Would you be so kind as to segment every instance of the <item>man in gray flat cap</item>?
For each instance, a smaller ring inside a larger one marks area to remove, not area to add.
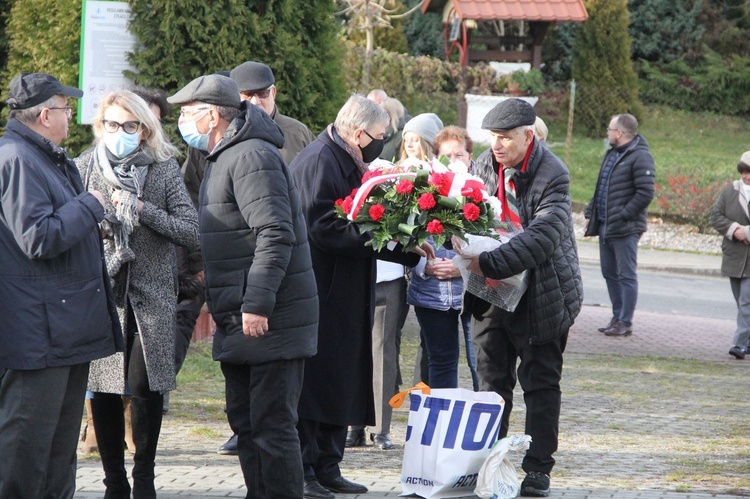
[[[231,71],[230,76],[238,85],[241,99],[245,100],[262,109],[278,124],[283,133],[285,141],[281,153],[285,161],[290,164],[300,151],[315,139],[314,134],[300,121],[280,113],[276,104],[277,89],[274,74],[271,68],[265,64],[249,61],[239,65]]]
[[[522,465],[527,474],[521,485],[521,496],[545,497],[550,493],[550,474],[555,462],[552,456],[558,445],[558,427],[561,399],[560,383],[564,351],[569,330],[580,310],[583,292],[571,215],[570,178],[566,165],[535,138],[534,129],[536,114],[532,106],[521,99],[510,99],[497,104],[483,119],[482,128],[491,131],[491,148],[478,157],[474,173],[483,178],[491,194],[496,191],[502,205],[501,215],[504,221],[522,227],[523,231],[496,249],[473,258],[469,267],[473,272],[494,279],[504,279],[526,271],[528,288],[515,310],[508,312],[468,294],[465,302],[475,317],[473,331],[482,390],[495,390],[506,402],[500,433],[501,438],[507,435],[516,379],[520,381],[526,405],[525,433],[533,438]]]
[[[296,186],[279,151],[285,142],[280,128],[265,112],[247,102],[241,102],[237,85],[232,79],[219,75],[207,75],[195,79],[167,100],[182,107],[178,127],[188,145],[205,152],[207,160],[199,202],[201,242],[208,307],[217,326],[213,342],[213,358],[220,362],[226,383],[226,408],[230,425],[238,431],[238,453],[249,497],[303,498],[303,471],[299,438],[297,432],[297,407],[302,387],[305,360],[316,353],[318,317],[317,288],[313,272],[305,222]]]

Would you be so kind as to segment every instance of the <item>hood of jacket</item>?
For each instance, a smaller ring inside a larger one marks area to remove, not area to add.
[[[277,123],[261,109],[243,100],[240,109],[240,113],[230,124],[228,128],[223,135],[221,141],[218,145],[206,158],[210,161],[215,161],[218,156],[225,150],[241,142],[253,139],[260,139],[270,143],[280,149],[284,147],[284,135]]]

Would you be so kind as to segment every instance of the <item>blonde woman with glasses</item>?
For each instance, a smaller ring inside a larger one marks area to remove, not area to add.
[[[135,447],[132,491],[135,498],[156,498],[154,483],[154,462],[162,418],[163,393],[176,388],[174,364],[174,338],[176,298],[175,244],[193,248],[198,246],[198,227],[197,214],[182,180],[179,167],[173,156],[176,150],[166,138],[157,119],[144,100],[132,92],[123,90],[106,95],[102,100],[93,125],[95,146],[75,160],[86,188],[102,192],[105,198],[105,220],[101,225],[107,268],[113,284],[117,308],[126,344],[126,351],[91,363],[89,389],[94,392],[92,410],[98,446],[105,474],[106,498],[129,498],[131,489],[125,468],[123,442],[125,428],[121,396],[127,393],[131,395],[132,424]]]

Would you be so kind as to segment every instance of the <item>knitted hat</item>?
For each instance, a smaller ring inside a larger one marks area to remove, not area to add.
[[[435,113],[423,113],[414,117],[405,124],[402,134],[403,135],[408,132],[412,132],[429,143],[432,144],[437,133],[443,128],[443,124],[440,118]]]
[[[743,165],[746,169],[750,169],[750,151],[746,151],[748,152],[743,153],[740,159],[739,164],[738,166]]]

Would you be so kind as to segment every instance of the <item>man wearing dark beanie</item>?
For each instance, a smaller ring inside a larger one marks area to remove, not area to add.
[[[550,473],[555,463],[553,455],[558,446],[558,426],[561,402],[560,384],[564,351],[569,330],[581,308],[583,291],[571,214],[570,179],[566,165],[535,138],[534,129],[536,114],[532,106],[521,99],[508,99],[495,106],[483,119],[482,128],[490,130],[492,147],[478,158],[474,173],[482,178],[492,194],[496,193],[502,204],[501,218],[508,223],[524,230],[496,249],[473,257],[469,268],[472,272],[494,279],[504,279],[526,271],[528,288],[514,311],[508,312],[467,293],[464,304],[476,318],[472,328],[476,350],[481,389],[498,392],[506,402],[499,437],[507,436],[516,380],[522,385],[526,407],[525,433],[533,437],[522,463],[526,476],[521,485],[520,495],[542,497],[550,494]]]

